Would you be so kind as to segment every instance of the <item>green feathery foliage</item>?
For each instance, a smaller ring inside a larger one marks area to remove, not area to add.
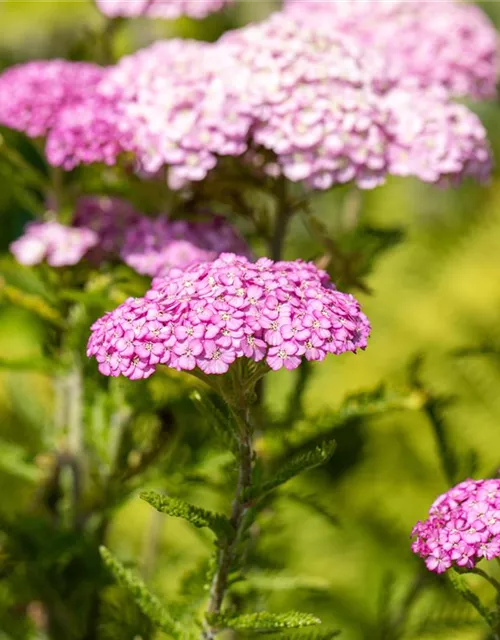
[[[169,634],[176,639],[182,639],[181,630],[178,624],[163,607],[157,598],[148,589],[141,579],[132,572],[124,567],[120,562],[116,560],[106,548],[102,546],[100,550],[101,555],[104,562],[115,578],[130,594],[141,611],[160,629]]]
[[[291,459],[275,472],[272,478],[259,485],[252,487],[245,497],[250,500],[262,497],[285,483],[302,472],[308,470],[312,469],[325,463],[331,458],[336,446],[335,441],[331,440],[307,450]]]
[[[210,618],[210,622],[221,629],[244,630],[262,633],[267,632],[277,632],[283,630],[302,628],[321,624],[321,620],[315,616],[305,613],[292,611],[287,613],[277,614],[266,612],[262,612],[250,614],[244,614],[236,617],[218,616],[214,616]]]
[[[175,517],[181,518],[189,522],[198,528],[208,528],[214,532],[218,538],[230,537],[233,533],[233,529],[229,520],[223,515],[196,506],[179,499],[161,495],[152,491],[140,493],[141,498],[162,513]]]

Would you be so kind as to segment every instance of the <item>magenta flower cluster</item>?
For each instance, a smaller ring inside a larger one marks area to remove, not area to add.
[[[391,78],[399,84],[413,88],[423,88],[436,85],[444,87],[454,95],[478,98],[491,98],[495,96],[499,67],[499,45],[498,36],[493,25],[478,7],[458,0],[326,0],[286,0],[286,11],[304,23],[315,25],[328,31],[333,30],[347,34],[367,51],[371,51],[381,56],[384,66]]]
[[[416,539],[412,545],[412,550],[424,559],[429,570],[441,573],[453,566],[472,569],[483,557],[488,560],[500,556],[500,480],[496,479],[486,480],[467,480],[457,485],[436,499],[430,509],[428,519],[415,525],[412,534]]]
[[[231,157],[271,176],[282,175],[294,182],[302,182],[314,189],[326,189],[336,184],[354,181],[363,189],[378,186],[388,174],[416,176],[431,183],[457,182],[467,175],[483,180],[491,171],[491,159],[484,128],[473,113],[449,100],[448,90],[455,80],[417,83],[402,68],[395,74],[377,47],[369,48],[319,20],[306,20],[298,9],[271,15],[268,19],[225,34],[215,43],[180,40],[160,41],[106,69],[62,61],[37,62],[7,70],[0,78],[0,123],[25,131],[29,135],[47,135],[46,150],[49,163],[69,170],[80,164],[100,162],[112,165],[121,159],[143,176],[154,176],[167,166],[169,187],[177,189],[206,178],[223,157]],[[443,18],[439,23],[443,38],[453,37]],[[488,26],[471,21],[470,30],[475,34]],[[378,3],[346,2],[346,6]],[[381,4],[399,6],[399,0]],[[494,84],[494,68],[489,69]]]
[[[120,259],[142,275],[156,276],[167,273],[173,267],[182,268],[195,263],[214,259],[221,253],[230,251],[249,256],[249,248],[233,227],[221,217],[206,213],[199,219],[191,221],[171,221],[165,214],[152,219],[135,211],[131,204],[118,198],[98,197],[88,197],[78,200],[72,226],[62,225],[56,222],[32,223],[28,224],[22,237],[11,244],[10,250],[21,264],[34,265],[46,260],[53,267],[77,264],[84,257],[96,265],[104,261]]]
[[[94,323],[88,345],[88,355],[96,357],[101,374],[112,376],[122,375],[134,379],[146,378],[153,374],[158,365],[189,371],[197,368],[207,374],[224,374],[239,357],[258,362],[264,361],[272,369],[295,369],[303,360],[323,360],[328,353],[338,354],[365,348],[370,329],[369,323],[353,296],[337,291],[325,273],[308,262],[274,262],[264,257],[254,263],[234,254],[223,254],[213,262],[197,264],[182,270],[172,269],[166,277],[155,279],[151,290],[142,298],[132,298]]]
[[[80,103],[88,95],[93,93],[105,73],[103,68],[93,64],[81,62],[72,62],[57,59],[53,60],[34,61],[9,67],[0,77],[0,124],[25,132],[28,136],[36,138],[46,136],[51,130],[64,110],[71,109]]]
[[[19,263],[29,266],[34,265],[46,260],[48,264],[54,267],[68,266],[77,264],[88,251],[98,244],[98,235],[90,229],[69,227],[54,221],[29,223],[26,227],[24,235],[10,245],[10,249]]]
[[[185,16],[197,19],[203,18],[212,13],[218,11],[233,0],[96,0],[97,7],[106,15],[113,18],[118,17],[124,17],[128,18],[139,17],[174,19]]]

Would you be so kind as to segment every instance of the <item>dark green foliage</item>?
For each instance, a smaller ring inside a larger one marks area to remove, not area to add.
[[[140,497],[160,512],[175,517],[184,519],[198,528],[209,528],[220,538],[231,536],[233,532],[232,526],[228,519],[224,516],[193,505],[179,499],[166,496],[150,491],[150,492],[141,492]]]

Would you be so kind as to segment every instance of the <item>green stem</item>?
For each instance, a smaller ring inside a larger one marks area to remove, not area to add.
[[[234,531],[230,538],[221,541],[217,556],[216,569],[212,582],[207,610],[207,618],[220,614],[228,586],[229,576],[233,567],[239,543],[244,532],[245,522],[245,515],[248,508],[244,496],[251,485],[253,454],[250,423],[248,410],[238,411],[232,409],[239,428],[239,466],[237,487],[233,502],[230,520]],[[217,630],[209,622],[201,636],[202,640],[213,640],[217,634]]]
[[[276,209],[274,227],[269,242],[269,252],[271,260],[278,261],[282,259],[283,248],[290,218],[290,212],[287,199],[286,186],[286,181],[283,177],[277,181],[276,192]]]
[[[478,575],[482,577],[487,581],[494,587],[496,591],[500,593],[500,583],[494,578],[488,574],[484,571],[476,567],[477,568],[468,569],[467,573],[472,573]]]

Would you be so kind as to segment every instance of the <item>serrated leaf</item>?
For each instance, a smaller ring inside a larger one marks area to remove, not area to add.
[[[331,458],[335,449],[335,441],[331,440],[325,442],[294,457],[275,472],[273,478],[261,484],[251,488],[245,496],[248,501],[265,495],[299,474],[304,471],[312,469],[325,463]]]
[[[214,620],[215,624],[221,628],[236,630],[247,630],[261,633],[270,632],[274,632],[287,629],[294,629],[313,626],[321,624],[321,620],[315,616],[310,614],[292,611],[287,613],[277,614],[266,612],[247,614],[231,618],[222,617]]]
[[[297,631],[287,631],[287,640],[331,640],[339,636],[341,632],[338,630],[322,630],[315,631],[317,630]],[[278,633],[273,633],[269,636],[270,640],[275,637],[279,637],[280,632],[276,632]]]
[[[458,572],[453,569],[447,572],[448,578],[454,588],[464,599],[470,603],[487,623],[491,625],[495,622],[495,614],[489,611],[481,601],[477,595],[470,590],[465,581],[459,574]]]
[[[157,597],[151,593],[141,579],[131,571],[127,569],[117,560],[112,555],[107,548],[101,546],[100,551],[103,561],[118,582],[128,591],[139,608],[158,628],[177,639],[181,639],[181,631],[178,626],[178,624],[163,607]]]
[[[213,512],[191,504],[180,499],[162,495],[152,491],[140,493],[140,498],[146,501],[157,510],[170,516],[182,518],[189,522],[198,528],[208,528],[212,530],[218,538],[225,538],[233,536],[234,530],[230,522],[224,515]]]

